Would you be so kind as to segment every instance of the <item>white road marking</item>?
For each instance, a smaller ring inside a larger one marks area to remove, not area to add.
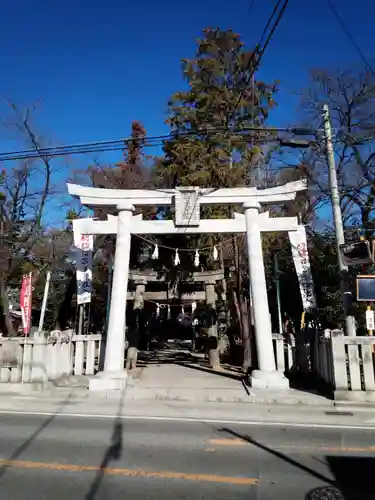
[[[75,413],[24,411],[0,410],[0,415],[34,416],[57,417],[77,418],[106,419],[136,420],[151,421],[164,421],[193,423],[223,424],[268,427],[283,427],[302,428],[325,429],[370,430],[375,431],[375,425],[356,425],[336,424],[302,423],[290,422],[268,421],[254,421],[226,419],[216,419],[193,417],[179,417],[157,416],[133,415],[123,415],[119,416],[115,415]]]

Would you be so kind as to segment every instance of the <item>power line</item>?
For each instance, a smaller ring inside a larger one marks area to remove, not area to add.
[[[237,110],[242,98],[244,93],[248,88],[251,83],[254,74],[256,70],[259,66],[264,53],[272,38],[279,24],[288,4],[289,0],[285,0],[280,10],[268,36],[264,44],[262,49],[260,49],[260,45],[262,44],[265,34],[271,24],[273,18],[276,14],[281,4],[281,0],[278,1],[274,8],[262,33],[260,42],[257,46],[249,60],[247,67],[247,70],[251,70],[244,87],[240,93],[233,111],[227,123],[229,123],[235,114]],[[256,57],[258,57],[252,69],[251,68],[253,62]]]
[[[0,161],[6,161],[46,157],[61,156],[75,154],[81,154],[97,152],[107,152],[128,149],[130,143],[137,140],[131,137],[121,139],[105,141],[101,141],[43,148],[23,150],[3,153],[0,153]],[[175,140],[181,138],[187,138],[186,139],[204,134],[206,138],[220,132],[226,132],[227,128],[223,126],[209,129],[192,130],[181,133],[172,133],[164,135],[152,136],[142,139],[141,147],[154,147],[162,145],[166,141]],[[295,128],[261,127],[255,126],[239,126],[231,134],[242,134],[254,132],[266,132],[271,133],[286,132],[305,135],[310,131],[313,136],[315,131]]]
[[[354,47],[364,63],[370,72],[375,76],[375,70],[372,66],[367,58],[361,48],[355,40],[342,18],[333,4],[331,0],[327,0],[327,3],[336,19],[340,25],[342,29]]]
[[[86,147],[91,148],[98,146],[99,148],[103,147],[111,146],[115,147],[121,145],[122,149],[126,149],[128,145],[131,141],[145,141],[149,142],[154,141],[170,140],[204,134],[210,135],[215,132],[226,131],[225,126],[220,126],[207,129],[202,128],[198,129],[193,129],[183,132],[152,136],[139,139],[135,139],[132,137],[127,137],[115,140],[109,140],[65,145],[61,146],[54,146],[47,148],[29,149],[10,152],[0,153],[0,160],[9,155],[35,153],[39,156],[44,155],[49,155],[51,151],[63,151],[67,149],[75,151],[76,149],[81,150]],[[242,126],[237,128],[234,132],[238,131],[239,132],[255,130],[253,131],[292,132],[299,129],[289,128],[265,127],[246,127]]]
[[[281,0],[278,0],[276,4],[275,5],[273,10],[261,35],[260,41],[258,45],[260,45],[262,44],[266,33],[268,29],[269,28],[273,18],[277,12],[280,6],[281,2]]]
[[[248,11],[248,15],[251,15],[254,8],[255,2],[255,0],[251,0],[250,3],[249,9]]]

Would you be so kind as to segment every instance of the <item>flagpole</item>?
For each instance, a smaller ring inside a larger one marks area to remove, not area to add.
[[[51,271],[47,271],[46,279],[43,297],[41,310],[39,324],[38,328],[38,332],[41,332],[43,329],[44,320],[46,311],[48,298],[50,282],[51,278]]]

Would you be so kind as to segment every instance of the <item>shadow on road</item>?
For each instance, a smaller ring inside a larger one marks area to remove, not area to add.
[[[300,470],[323,482],[328,486],[316,488],[306,493],[305,500],[375,500],[375,458],[367,457],[342,455],[330,456],[325,457],[326,462],[330,468],[335,479],[332,479],[311,468],[304,465],[290,457],[259,442],[247,435],[240,434],[228,428],[222,428],[218,430],[224,432],[242,440],[274,456]]]
[[[282,460],[299,469],[300,470],[309,474],[317,479],[329,484],[335,484],[335,481],[333,481],[328,477],[304,465],[282,453],[267,446],[255,440],[249,436],[240,434],[228,428],[223,428],[219,431],[227,433],[237,438],[241,439],[254,446],[265,451]]]
[[[107,469],[110,463],[121,458],[123,447],[123,423],[121,418],[125,394],[125,390],[121,397],[117,414],[114,424],[110,444],[105,453],[90,489],[85,496],[85,500],[95,500],[98,493]],[[124,496],[126,496],[126,492],[124,492]]]
[[[41,434],[58,416],[61,412],[68,404],[72,395],[73,390],[63,402],[54,414],[48,417],[38,429],[20,446],[7,458],[9,462],[13,461],[19,458],[22,454]],[[0,481],[10,466],[6,464],[0,467]]]

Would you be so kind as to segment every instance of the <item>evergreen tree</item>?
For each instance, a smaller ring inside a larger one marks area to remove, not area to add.
[[[170,100],[168,109],[169,113],[167,121],[176,137],[164,143],[165,159],[159,164],[158,173],[171,184],[178,183],[182,185],[197,185],[205,187],[229,187],[252,183],[251,168],[260,153],[259,142],[265,138],[265,133],[246,133],[239,135],[236,131],[251,126],[263,126],[271,109],[275,104],[273,97],[276,91],[276,83],[271,84],[251,79],[257,63],[257,55],[255,51],[246,50],[239,35],[230,30],[224,31],[217,29],[208,28],[203,31],[204,37],[198,41],[195,58],[182,60],[183,74],[188,86],[188,90],[175,93]]]
[[[165,156],[156,167],[160,186],[171,187],[178,185],[190,185],[215,188],[257,185],[261,179],[262,155],[261,145],[271,133],[249,131],[249,127],[261,127],[265,125],[270,110],[275,104],[276,83],[267,83],[252,78],[258,61],[257,51],[246,50],[239,35],[230,30],[208,28],[203,31],[203,38],[198,40],[194,59],[182,59],[183,74],[189,89],[174,94],[169,102],[167,122],[171,128],[173,139],[166,141],[164,148]],[[244,370],[250,366],[250,341],[249,326],[248,279],[243,272],[247,265],[242,266],[247,258],[242,257],[244,246],[238,239],[231,242],[232,250],[228,252],[228,245],[221,261],[236,269],[234,279],[230,280],[229,296],[234,296],[234,308],[244,341]],[[235,207],[214,207],[201,211],[205,216],[231,218]],[[199,237],[200,246],[207,246],[213,243],[213,238]],[[186,239],[185,247],[197,247],[196,238]],[[209,259],[205,258],[204,264],[209,265]]]

